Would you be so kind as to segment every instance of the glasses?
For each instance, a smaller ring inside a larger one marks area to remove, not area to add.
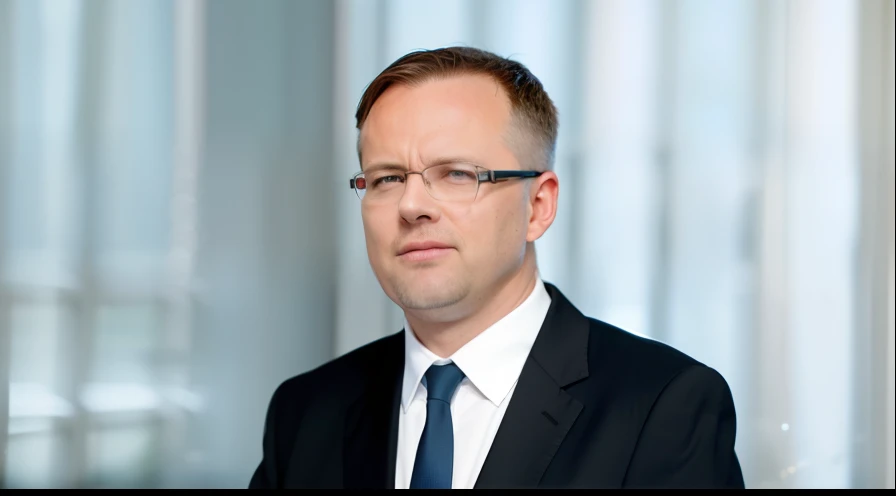
[[[436,200],[452,202],[473,202],[477,196],[480,183],[485,182],[495,183],[515,178],[522,179],[539,177],[544,172],[525,170],[490,170],[476,165],[460,163],[448,163],[431,166],[419,172],[396,169],[378,169],[368,172],[359,172],[350,179],[350,186],[364,203],[389,203],[398,201],[403,194],[408,176],[412,174],[421,174],[427,192]]]

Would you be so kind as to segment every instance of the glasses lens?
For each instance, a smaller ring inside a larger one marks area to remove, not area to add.
[[[399,170],[382,169],[364,173],[363,179],[364,194],[368,201],[374,202],[387,201],[391,201],[400,197],[404,189],[405,176],[403,172]]]
[[[432,167],[425,171],[425,179],[431,194],[434,198],[445,201],[470,201],[475,198],[478,188],[478,171],[474,165],[459,163],[457,164],[445,164]]]

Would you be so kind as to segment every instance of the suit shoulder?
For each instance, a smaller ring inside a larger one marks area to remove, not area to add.
[[[403,342],[401,333],[396,333],[371,342],[324,363],[312,369],[284,380],[275,391],[275,397],[301,397],[316,396],[325,391],[337,392],[342,395],[347,395],[356,390],[360,391],[362,385],[381,364],[403,358]]]
[[[649,381],[661,387],[686,370],[694,368],[713,370],[687,354],[666,343],[632,333],[597,319],[589,318],[590,331],[589,362],[598,367],[608,367],[616,371],[618,376],[641,382]]]

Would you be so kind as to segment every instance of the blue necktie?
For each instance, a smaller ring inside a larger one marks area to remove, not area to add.
[[[431,365],[424,377],[424,384],[427,390],[427,410],[425,426],[418,446],[410,485],[410,489],[439,488],[450,489],[452,482],[454,449],[453,426],[450,408],[450,401],[455,390],[464,377],[464,373],[453,363],[445,365]]]

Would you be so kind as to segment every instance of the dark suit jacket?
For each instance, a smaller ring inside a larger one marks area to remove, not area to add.
[[[745,487],[735,448],[736,413],[728,384],[716,371],[664,344],[639,337],[581,314],[553,285],[545,284],[553,302],[522,371],[519,381],[476,483],[476,488],[512,488]],[[394,488],[399,406],[404,362],[404,341],[401,331],[364,346],[318,368],[285,381],[276,390],[269,405],[263,436],[263,458],[250,481],[249,488]]]

